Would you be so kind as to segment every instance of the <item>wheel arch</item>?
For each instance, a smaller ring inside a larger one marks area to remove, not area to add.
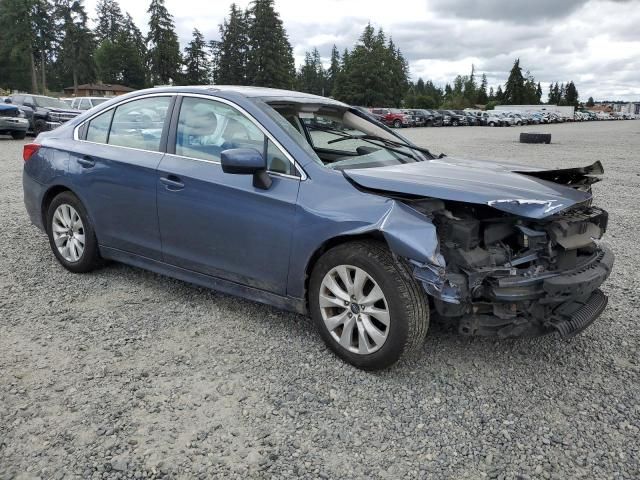
[[[355,234],[344,234],[333,237],[326,240],[316,248],[309,258],[305,268],[304,291],[304,299],[307,311],[309,303],[309,283],[312,271],[320,258],[328,251],[338,246],[348,243],[366,240],[382,242],[389,250],[390,248],[382,232],[378,230],[371,230],[373,231]]]
[[[41,215],[42,223],[47,229],[47,213],[50,205],[54,198],[61,193],[68,191],[72,193],[77,196],[70,188],[64,185],[59,184],[52,186],[44,193],[41,204]]]

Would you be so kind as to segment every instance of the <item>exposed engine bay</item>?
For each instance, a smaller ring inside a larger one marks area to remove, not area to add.
[[[605,308],[607,299],[598,288],[611,272],[614,254],[600,241],[607,228],[608,215],[604,210],[585,204],[577,205],[563,212],[540,219],[524,218],[502,212],[488,206],[432,199],[416,199],[404,201],[431,219],[437,229],[441,254],[447,267],[415,264],[414,273],[434,300],[435,311],[441,319],[457,322],[460,333],[468,335],[496,335],[502,337],[545,334],[557,330],[564,336],[573,335],[590,324]]]

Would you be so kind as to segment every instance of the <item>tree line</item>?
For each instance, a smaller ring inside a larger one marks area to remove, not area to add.
[[[327,69],[316,47],[306,54],[303,62],[296,71],[292,48],[282,21],[274,6],[274,0],[253,0],[245,10],[232,3],[228,14],[219,28],[220,40],[207,40],[198,29],[193,29],[191,41],[181,50],[173,17],[168,11],[163,0],[151,0],[148,9],[148,34],[144,36],[129,14],[122,10],[117,0],[98,0],[93,30],[89,26],[89,17],[82,0],[0,0],[0,87],[44,93],[95,81],[120,84],[138,88],[161,84],[225,84],[262,86],[297,90],[332,97],[354,105],[460,109],[477,105],[516,104],[537,104],[543,102],[542,87],[527,70],[524,74],[517,58],[503,87],[488,87],[486,74],[477,75],[473,65],[469,75],[459,75],[444,87],[436,86],[431,80],[411,82],[408,63],[392,38],[368,24],[354,46],[341,52],[334,44]],[[578,105],[578,93],[574,82],[549,85],[547,102],[563,105]]]

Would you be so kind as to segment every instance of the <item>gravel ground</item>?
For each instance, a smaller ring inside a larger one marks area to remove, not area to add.
[[[610,296],[609,308],[591,328],[569,342],[552,337],[529,340],[496,341],[464,338],[433,325],[419,357],[381,373],[363,373],[339,361],[328,352],[306,318],[117,264],[88,275],[71,275],[55,262],[44,235],[29,224],[21,199],[21,142],[0,138],[0,272],[0,478],[386,478],[539,478],[636,479],[640,477],[640,367],[638,333],[640,293],[639,256],[640,120],[500,129],[473,127],[403,130],[406,135],[436,152],[531,163],[549,167],[579,166],[600,159],[607,169],[606,180],[594,188],[600,204],[611,212],[609,239],[618,255],[614,272],[604,289]],[[553,132],[552,145],[523,145],[516,142],[520,129]]]

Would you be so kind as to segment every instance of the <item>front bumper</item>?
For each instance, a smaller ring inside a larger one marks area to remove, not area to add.
[[[547,272],[534,276],[475,277],[471,275],[446,275],[427,265],[414,266],[414,276],[422,282],[426,292],[433,297],[436,314],[445,321],[457,321],[459,332],[464,335],[505,337],[536,336],[557,332],[566,338],[574,335],[593,323],[606,307],[608,299],[599,288],[609,276],[613,268],[614,254],[608,246],[602,244],[590,260],[575,270],[560,272]],[[469,295],[471,291],[482,291],[481,295]]]
[[[27,119],[19,117],[0,117],[0,132],[12,132],[16,131],[19,132],[26,132],[28,128],[29,123]]]

